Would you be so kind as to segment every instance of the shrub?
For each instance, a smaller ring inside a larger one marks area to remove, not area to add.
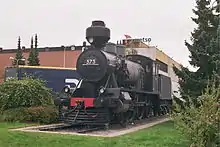
[[[58,118],[58,110],[56,107],[52,106],[35,106],[37,107],[33,107],[25,108],[27,107],[14,108],[6,110],[2,113],[1,121],[14,122],[34,122],[46,124],[53,123],[57,122]]]
[[[47,88],[46,87],[44,82],[38,79],[34,79],[30,77],[27,77],[22,80],[11,79],[4,83],[0,85],[0,110],[1,112],[8,109],[23,107],[40,106],[52,105],[53,104],[52,97],[52,93],[51,89]]]
[[[30,117],[29,121],[33,122],[46,123],[46,124],[53,123],[57,122],[58,118],[58,109],[54,106],[50,106],[42,107],[44,106],[40,106],[38,107],[31,107],[27,109],[28,114]]]
[[[19,121],[19,122],[24,120],[26,116],[25,108],[21,107],[20,108],[16,108],[10,109],[7,110],[2,112],[0,120],[2,121],[6,121],[13,122]]]
[[[216,147],[219,145],[220,141],[220,109],[218,101],[219,100],[220,88],[216,88],[213,86],[209,87],[207,87],[205,93],[198,98],[199,106],[195,106],[191,100],[188,105],[184,105],[184,109],[181,108],[183,107],[176,104],[175,105],[175,111],[173,111],[172,116],[176,125],[178,129],[188,137],[192,142],[192,146],[197,147]]]

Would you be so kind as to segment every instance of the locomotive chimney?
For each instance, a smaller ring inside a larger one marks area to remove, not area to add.
[[[92,21],[92,25],[86,29],[86,38],[89,43],[93,46],[98,49],[102,49],[106,44],[109,41],[110,37],[110,29],[106,27],[105,23],[103,21],[97,20],[96,21]]]

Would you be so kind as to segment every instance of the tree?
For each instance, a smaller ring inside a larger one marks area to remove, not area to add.
[[[213,13],[213,9],[209,0],[196,0],[197,5],[196,8],[198,9],[193,9],[194,14],[197,15],[197,18],[191,18],[198,26],[191,34],[191,38],[192,44],[186,41],[185,40],[185,44],[188,49],[190,53],[190,59],[189,63],[199,69],[195,72],[190,72],[187,68],[183,67],[179,70],[174,65],[174,70],[176,74],[180,79],[179,81],[180,87],[180,92],[183,98],[187,100],[187,97],[196,98],[201,95],[203,91],[207,85],[209,79],[213,78],[213,76],[218,77],[220,64],[219,65],[220,57],[220,49],[217,44],[218,40],[217,35],[217,30],[219,22],[218,21],[218,15]]]
[[[18,44],[15,58],[12,63],[14,65],[25,65],[25,61],[24,61],[20,59],[24,59],[23,53],[21,47],[21,40],[20,35],[18,39]]]
[[[178,130],[180,130],[188,139],[191,143],[193,147],[219,147],[220,145],[220,130],[219,126],[220,116],[220,107],[217,105],[220,105],[216,102],[219,101],[220,90],[220,86],[216,87],[214,83],[210,83],[205,89],[204,93],[198,98],[198,102],[200,106],[201,107],[197,107],[193,102],[189,100],[190,101],[190,105],[183,105],[185,111],[181,111],[184,109],[178,106],[179,105],[173,104],[176,106],[176,110],[172,115],[173,119]]]
[[[37,66],[41,65],[40,64],[39,54],[38,47],[38,38],[36,33],[35,38],[35,61]]]
[[[36,65],[35,58],[35,51],[33,47],[33,36],[31,39],[31,46],[29,55],[28,60],[28,64],[29,66],[33,66]]]
[[[206,0],[197,0],[197,10],[192,11],[199,17],[191,19],[199,26],[191,33],[192,37],[191,38],[192,44],[185,41],[185,44],[191,53],[190,58],[190,64],[199,69],[195,72],[192,72],[182,66],[181,71],[174,67],[175,72],[179,78],[180,90],[182,96],[186,101],[188,103],[184,103],[174,99],[173,111],[172,115],[174,119],[173,119],[176,125],[189,139],[192,143],[192,147],[213,147],[220,146],[220,135],[219,126],[220,112],[220,108],[218,103],[220,94],[220,89],[219,85],[220,79],[220,43],[220,29],[219,16],[217,15],[219,11],[216,6],[214,8],[212,3],[210,6],[210,1]],[[219,3],[219,0],[214,1]]]
[[[33,36],[31,39],[31,45],[28,61],[28,65],[31,66],[39,66],[40,65],[39,62],[39,56],[38,58],[39,55],[37,47],[37,35],[35,35],[35,47],[33,47]]]

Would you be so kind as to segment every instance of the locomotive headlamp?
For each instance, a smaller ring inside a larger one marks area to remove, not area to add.
[[[88,38],[88,42],[91,44],[92,44],[94,40],[93,37],[89,37],[91,38]]]
[[[71,92],[70,91],[70,90],[69,86],[65,86],[64,88],[64,92],[67,93]]]
[[[100,93],[101,94],[105,92],[105,88],[103,87],[101,87],[99,91]]]
[[[67,87],[64,89],[65,93],[68,93],[69,92],[69,88]]]

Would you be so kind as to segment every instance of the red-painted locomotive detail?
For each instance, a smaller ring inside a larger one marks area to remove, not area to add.
[[[74,98],[76,97],[70,99],[70,107],[76,107],[78,105],[83,105],[86,107],[84,108],[94,107],[94,106],[93,102],[95,98]]]

